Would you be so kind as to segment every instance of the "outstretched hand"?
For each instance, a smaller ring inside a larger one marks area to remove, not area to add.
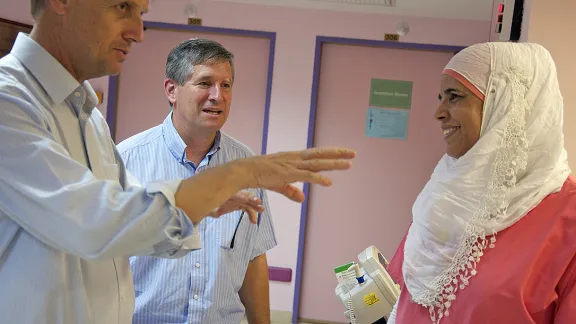
[[[301,202],[304,200],[304,194],[300,189],[291,184],[297,182],[307,182],[324,186],[332,186],[332,178],[318,173],[323,171],[346,170],[351,167],[351,159],[355,158],[356,154],[353,150],[342,148],[313,148],[301,151],[283,152],[253,157],[239,161],[253,178],[249,184],[248,188],[262,188],[277,192],[294,201]]]
[[[302,202],[305,198],[304,193],[293,184],[299,182],[328,186],[332,186],[332,179],[320,173],[324,171],[347,170],[352,166],[351,160],[357,155],[353,150],[342,148],[314,148],[305,150],[255,156],[230,162],[220,166],[212,168],[182,182],[175,195],[176,205],[185,212],[195,225],[207,216],[218,217],[236,210],[246,211],[253,223],[257,223],[259,213],[265,211],[261,201],[242,189],[254,189],[258,188],[276,192],[296,202]]]

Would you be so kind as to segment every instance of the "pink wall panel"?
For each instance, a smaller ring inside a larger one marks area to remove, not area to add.
[[[329,44],[323,46],[319,87],[314,146],[341,145],[354,148],[359,152],[352,171],[334,175],[334,186],[330,188],[311,187],[307,220],[300,317],[307,319],[326,320],[344,322],[344,307],[334,293],[337,282],[333,272],[335,266],[357,259],[359,253],[372,244],[376,245],[389,260],[406,231],[411,218],[411,207],[415,198],[426,182],[444,151],[443,137],[438,123],[432,118],[438,101],[439,78],[444,66],[452,58],[453,53],[392,49]],[[370,82],[372,78],[413,81],[413,95],[406,141],[365,137],[366,112],[369,105]]]
[[[123,71],[120,76],[117,121],[117,130],[116,141],[119,142],[132,135],[161,123],[168,113],[170,108],[164,93],[163,85],[166,58],[172,48],[185,39],[196,37],[208,38],[219,42],[235,55],[236,80],[233,89],[233,98],[230,115],[223,130],[247,145],[257,154],[261,153],[269,54],[269,39],[215,34],[204,34],[187,31],[149,30],[146,33],[146,42],[134,45],[130,57],[124,64]]]

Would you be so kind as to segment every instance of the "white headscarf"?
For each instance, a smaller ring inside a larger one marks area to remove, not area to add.
[[[485,43],[468,47],[453,57],[444,72],[451,75],[455,72],[484,95],[483,116],[480,139],[465,155],[457,159],[445,155],[439,162],[430,179],[413,205],[413,221],[405,243],[403,270],[404,281],[413,301],[429,308],[433,324],[448,315],[451,304],[455,302],[459,290],[465,289],[476,273],[476,266],[488,247],[493,248],[496,242],[496,233],[513,225],[540,203],[548,195],[560,190],[570,173],[563,138],[563,100],[559,88],[555,65],[548,51],[539,45],[526,43]]]

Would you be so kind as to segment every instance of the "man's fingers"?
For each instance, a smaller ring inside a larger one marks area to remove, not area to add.
[[[231,198],[231,199],[235,200],[239,202],[254,205],[258,205],[262,204],[262,201],[251,193],[247,191],[241,191]]]
[[[314,172],[326,171],[339,170],[345,170],[350,169],[351,165],[352,165],[351,161],[347,160],[330,159],[328,160],[314,159],[312,160],[306,160],[298,162],[298,169],[302,170],[306,170]]]
[[[251,208],[244,209],[247,213],[249,217],[251,223],[256,224],[257,224],[258,220],[258,212]]]
[[[289,184],[283,186],[268,188],[268,189],[283,195],[289,199],[293,201],[298,202],[300,203],[304,201],[305,197],[303,192],[300,189],[293,185]]]
[[[259,213],[261,213],[265,210],[264,206],[260,205],[253,205],[249,204],[251,205],[246,205],[246,208],[248,208],[253,210]]]
[[[318,159],[351,159],[356,157],[356,152],[353,150],[345,148],[341,148],[335,147],[337,148],[327,147],[322,147],[318,148],[313,148],[305,150],[301,152],[301,158],[305,160]]]
[[[332,184],[332,179],[328,177],[311,171],[307,171],[306,173],[307,175],[305,180],[302,180],[302,182],[308,182],[312,184],[320,185],[325,186],[331,186]]]
[[[265,209],[263,208],[261,199],[255,196],[251,193],[247,191],[241,191],[231,198],[228,202],[233,201],[240,207],[252,208],[258,212],[261,212]]]
[[[233,196],[221,206],[213,210],[208,216],[213,217],[219,217],[225,214],[235,211],[239,210],[243,210],[247,211],[250,217],[250,213],[254,213],[256,216],[252,215],[250,220],[253,221],[254,217],[257,219],[257,214],[263,212],[265,209],[260,199],[247,191],[241,191]]]
[[[283,195],[289,199],[296,202],[300,203],[305,200],[305,196],[303,192],[297,187],[290,184],[277,187],[267,188],[267,189],[278,193]],[[332,182],[331,178],[314,172],[308,171],[303,171],[296,177],[299,179],[294,182],[307,182],[313,184],[325,186],[331,186]]]
[[[252,196],[248,198],[241,201],[240,204],[244,207],[252,209],[259,213],[264,211],[264,206],[262,205],[262,201],[258,198]]]

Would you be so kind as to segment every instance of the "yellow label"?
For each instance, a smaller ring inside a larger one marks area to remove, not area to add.
[[[200,18],[188,18],[188,24],[191,25],[196,25],[201,26],[202,24],[202,19]]]
[[[376,294],[377,293],[372,292],[364,296],[364,301],[367,306],[371,306],[379,302],[380,301]]]
[[[398,34],[385,34],[384,40],[387,41],[399,41],[400,37],[400,35]]]

